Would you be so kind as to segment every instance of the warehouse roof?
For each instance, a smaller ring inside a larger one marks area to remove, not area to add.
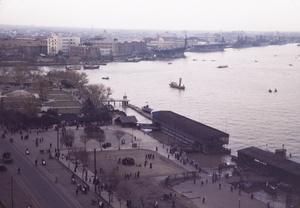
[[[157,121],[166,123],[174,128],[175,128],[201,139],[205,140],[210,139],[215,139],[223,137],[229,137],[229,134],[226,133],[206,125],[178,114],[175,113],[171,111],[157,111],[152,113],[152,116],[155,123]]]

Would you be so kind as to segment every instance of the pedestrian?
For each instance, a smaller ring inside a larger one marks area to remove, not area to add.
[[[79,191],[77,187],[76,192],[76,194],[77,196]]]
[[[37,167],[38,162],[39,161],[35,160],[35,164]]]
[[[18,168],[18,174],[20,174],[20,168]]]
[[[59,182],[58,181],[57,177],[55,177],[55,183]]]
[[[203,197],[203,201],[202,199],[203,205],[205,202],[205,197]]]
[[[50,143],[50,148],[52,148],[52,143]]]
[[[221,190],[221,183],[219,183],[219,190]]]

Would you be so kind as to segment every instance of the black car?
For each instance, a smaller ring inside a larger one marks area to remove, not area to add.
[[[0,165],[0,172],[5,171],[7,171],[7,169],[5,165],[1,164]]]

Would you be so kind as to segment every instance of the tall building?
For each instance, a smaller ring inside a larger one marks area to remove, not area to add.
[[[80,43],[80,37],[64,37],[60,34],[54,33],[52,33],[51,37],[47,38],[47,47],[48,55],[56,56],[55,55],[60,51],[62,51],[63,55],[69,55],[69,50],[70,46],[78,46]]]
[[[142,41],[130,41],[128,40],[120,41],[116,38],[114,39],[109,39],[97,41],[88,41],[91,43],[95,46],[99,48],[100,50],[103,49],[107,49],[111,50],[111,53],[114,57],[119,56],[123,56],[135,54],[143,54],[147,52],[147,47],[146,42]]]

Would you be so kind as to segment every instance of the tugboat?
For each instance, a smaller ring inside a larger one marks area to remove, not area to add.
[[[179,79],[179,84],[175,83],[177,82],[171,82],[170,85],[169,83],[170,87],[182,90],[186,89],[185,88],[185,86],[183,85],[181,85],[182,78]]]
[[[148,106],[150,105],[145,105],[147,106],[143,106],[142,109],[143,111],[150,114],[151,113],[153,109]]]

